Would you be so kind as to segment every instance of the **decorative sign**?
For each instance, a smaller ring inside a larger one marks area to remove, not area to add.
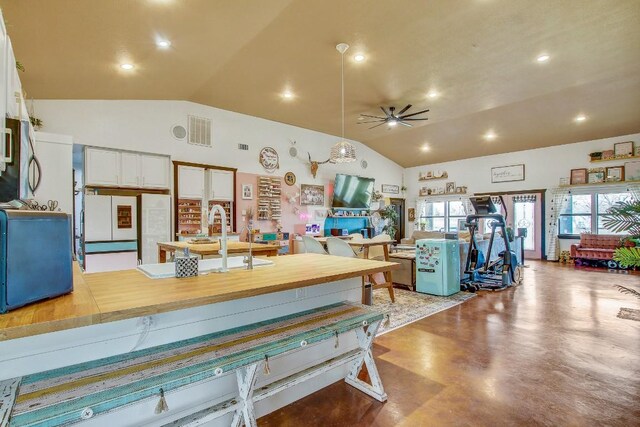
[[[259,158],[259,162],[268,172],[272,172],[279,168],[279,157],[277,152],[273,148],[269,147],[265,147],[260,151]]]
[[[287,172],[284,177],[284,180],[287,185],[292,186],[296,183],[296,177],[294,173],[292,172]]]
[[[415,208],[408,208],[408,221],[412,222],[415,221]]]
[[[399,191],[400,189],[398,185],[390,185],[382,184],[382,193],[395,194],[399,194]]]
[[[499,167],[495,167],[491,169],[491,182],[496,183],[518,181],[525,181],[525,169],[524,164],[517,164],[519,165],[514,165]]]
[[[301,184],[301,188],[300,205],[311,205],[324,206],[324,185],[317,185]]]

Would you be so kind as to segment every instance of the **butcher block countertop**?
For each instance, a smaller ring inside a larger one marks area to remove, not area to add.
[[[316,254],[300,254],[268,258],[275,264],[250,270],[232,270],[227,273],[211,273],[207,275],[188,278],[151,279],[137,270],[128,270],[104,273],[83,274],[78,266],[74,263],[74,293],[34,304],[0,315],[0,341],[13,339],[108,322],[150,315],[315,285],[397,269],[399,265],[392,262],[376,261]]]

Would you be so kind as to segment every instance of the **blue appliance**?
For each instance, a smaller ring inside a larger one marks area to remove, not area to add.
[[[459,243],[457,239],[453,240],[441,239],[424,239],[416,241],[416,291],[418,292],[441,296],[448,296],[456,293],[460,291],[460,266]]]
[[[15,309],[30,303],[68,293],[73,290],[71,221],[69,216],[63,213],[14,210],[0,210],[0,314]]]

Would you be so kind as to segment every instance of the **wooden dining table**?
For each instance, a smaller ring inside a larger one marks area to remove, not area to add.
[[[177,250],[189,249],[190,253],[202,256],[219,255],[220,245],[218,242],[212,243],[197,244],[186,241],[175,242],[158,242],[158,262],[163,263],[167,262],[167,253],[173,253]],[[275,245],[263,244],[257,244],[253,243],[251,249],[253,255],[264,256],[276,256],[280,247]],[[227,244],[227,254],[245,254],[249,253],[249,243],[245,242],[228,241]]]

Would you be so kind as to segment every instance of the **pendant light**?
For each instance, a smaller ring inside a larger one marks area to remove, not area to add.
[[[345,124],[344,101],[344,54],[350,46],[345,43],[341,43],[336,46],[336,48],[341,55],[341,90],[342,124],[342,132],[341,134],[342,140],[338,142],[331,148],[330,159],[332,163],[348,163],[356,161],[355,148],[352,144],[345,140],[345,134],[344,130]]]

